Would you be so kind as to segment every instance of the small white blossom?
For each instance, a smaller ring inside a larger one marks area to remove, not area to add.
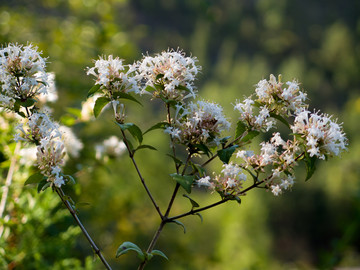
[[[153,88],[153,96],[168,99],[180,101],[189,97],[195,98],[196,91],[193,85],[195,78],[201,67],[196,65],[197,59],[194,57],[186,57],[182,51],[178,51],[168,50],[154,56],[155,57],[148,56],[144,56],[143,60],[138,62],[138,79],[145,81],[145,87],[149,86]],[[163,88],[160,91],[159,88]]]

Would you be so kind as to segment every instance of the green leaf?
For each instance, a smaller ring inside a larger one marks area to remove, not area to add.
[[[102,110],[111,100],[109,98],[105,97],[100,97],[96,100],[93,111],[94,113],[95,118],[97,118],[100,114]]]
[[[79,118],[81,117],[81,109],[68,107],[67,109],[66,107],[66,111],[71,114]]]
[[[203,218],[201,214],[199,213],[195,213],[192,215],[196,215],[199,216],[200,219],[203,224]]]
[[[144,134],[145,134],[153,130],[158,129],[165,129],[168,125],[169,127],[169,123],[165,122],[160,122],[154,125],[144,132]]]
[[[135,150],[136,151],[142,149],[148,149],[157,151],[158,150],[154,147],[150,145],[142,145],[138,146]]]
[[[130,100],[139,104],[142,106],[143,106],[141,102],[140,102],[135,98],[131,95],[126,93],[120,92],[116,93],[113,94],[114,98],[125,99]]]
[[[227,164],[229,161],[232,155],[238,147],[238,145],[233,145],[233,146],[217,151],[219,157],[221,161]]]
[[[127,253],[130,251],[135,251],[138,255],[138,256],[143,262],[145,259],[145,255],[143,251],[135,244],[131,242],[125,242],[121,244],[117,250],[116,254],[116,258],[117,258],[122,255]]]
[[[235,138],[241,137],[240,136],[247,130],[246,126],[242,121],[238,121],[237,124],[235,136]]]
[[[158,250],[154,250],[149,254],[154,255],[160,256],[166,259],[166,260],[170,260],[168,258],[162,251]]]
[[[203,177],[206,171],[201,165],[195,163],[191,163],[192,168],[196,171],[198,172],[200,177]]]
[[[75,179],[70,175],[63,175],[64,178],[67,179],[70,184],[75,185],[76,183]]]
[[[270,117],[274,118],[278,120],[284,124],[290,129],[290,125],[286,119],[281,116],[274,113],[270,113]]]
[[[62,116],[61,115],[60,122],[67,126],[73,126],[76,122],[76,118],[75,120],[74,116],[67,114],[66,114]]]
[[[25,182],[24,185],[32,184],[41,182],[44,178],[44,176],[39,172],[38,172],[34,174],[29,177],[28,178]]]
[[[184,197],[188,198],[191,203],[193,208],[199,207],[200,206],[196,201],[191,198],[187,194],[183,194],[183,198]]]
[[[147,87],[146,85],[145,91],[152,92],[156,91],[156,89],[148,85]]]
[[[253,130],[252,131],[248,131],[248,134],[243,137],[241,141],[244,142],[246,142],[252,139],[258,135],[260,134],[260,132]]]
[[[195,176],[191,175],[182,175],[175,173],[169,175],[179,184],[184,188],[186,192],[191,193],[191,188],[194,181]]]
[[[128,123],[122,124],[116,122],[116,123],[123,131],[128,130],[133,137],[138,140],[141,145],[143,139],[143,135],[141,129],[139,127],[132,123]]]
[[[24,107],[29,107],[33,106],[36,101],[35,99],[29,98],[25,100],[23,100],[17,99],[15,103],[16,105],[16,103],[21,106]]]
[[[210,149],[204,144],[194,144],[196,145],[191,145],[190,149],[191,148],[195,153],[198,153],[203,152],[201,153],[206,154],[209,158],[211,154],[211,153]]]
[[[185,235],[186,232],[186,228],[185,225],[181,222],[177,220],[173,220],[172,222],[182,227]]]
[[[43,180],[39,182],[37,190],[39,194],[42,190],[43,191],[49,187],[50,187],[51,183],[47,181],[47,178],[43,179]]]
[[[304,161],[306,165],[306,169],[307,173],[305,181],[308,181],[312,176],[316,169],[316,168],[315,164],[317,159],[316,156],[310,157],[308,153],[305,153]]]
[[[179,86],[175,87],[175,89],[180,90],[186,91],[187,92],[191,92],[190,89],[189,89],[186,87],[182,85],[177,85]]]
[[[98,93],[101,87],[101,85],[97,84],[96,84],[88,91],[87,98],[88,98],[95,94],[97,91]]]
[[[173,160],[176,166],[177,165],[182,165],[183,163],[181,160],[172,155],[168,154],[166,155],[170,157],[173,159]]]

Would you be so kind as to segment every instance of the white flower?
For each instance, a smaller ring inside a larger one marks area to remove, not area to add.
[[[222,107],[215,103],[203,101],[190,102],[187,107],[177,106],[175,116],[175,120],[173,126],[167,127],[164,132],[169,134],[179,143],[187,145],[192,144],[218,145],[220,141],[219,137],[222,131],[229,129],[231,124],[224,116]]]
[[[278,185],[271,185],[271,189],[272,193],[276,196],[280,195],[282,192],[282,190],[280,186]]]
[[[213,186],[214,185],[210,182],[211,178],[208,176],[204,176],[206,177],[203,177],[196,181],[196,182],[198,186],[202,186],[209,187],[209,188]]]
[[[103,143],[95,146],[96,154],[96,159],[100,159],[105,156],[116,158],[120,156],[125,152],[126,148],[126,146],[123,141],[121,141],[115,136],[111,136],[111,137],[103,141]]]
[[[95,62],[95,66],[87,69],[87,75],[92,75],[96,77],[96,84],[101,86],[112,94],[115,92],[125,92],[123,93],[133,92],[137,94],[140,93],[137,82],[134,78],[134,67],[130,65],[123,65],[123,60],[117,57],[114,58],[112,55],[109,55],[107,59],[100,57]]]
[[[154,56],[155,57],[148,56],[144,56],[143,60],[137,63],[139,73],[137,79],[145,81],[145,87],[149,86],[153,88],[153,93],[154,97],[163,97],[167,99],[177,100],[179,101],[189,97],[195,98],[196,92],[193,83],[197,74],[202,67],[196,66],[197,59],[194,57],[185,57],[185,54],[181,51],[168,50]],[[158,90],[159,86],[164,88],[162,90]]]
[[[76,158],[79,157],[79,153],[83,148],[83,144],[76,136],[71,129],[71,128],[64,126],[60,126],[59,129],[63,136],[63,140],[65,144],[66,152],[71,156]]]
[[[2,86],[3,94],[11,99],[19,99],[24,100],[35,97],[40,94],[47,94],[48,76],[45,70],[46,65],[46,61],[37,50],[38,48],[30,44],[26,46],[14,44],[9,44],[7,47],[0,49],[0,82]]]

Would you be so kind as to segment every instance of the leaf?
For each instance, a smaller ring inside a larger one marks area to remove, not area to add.
[[[290,129],[290,125],[286,119],[281,116],[274,113],[270,113],[270,117],[274,118],[278,120],[284,124]]]
[[[241,141],[244,142],[246,142],[252,139],[258,135],[260,134],[260,132],[253,130],[252,131],[248,131],[248,134],[247,135],[243,137]]]
[[[36,101],[37,100],[30,98],[25,99],[27,100],[23,100],[17,99],[15,103],[17,105],[15,106],[29,107],[33,106]]]
[[[29,177],[28,178],[25,182],[24,185],[32,184],[41,182],[44,178],[44,176],[39,172],[38,172],[34,174]]]
[[[200,217],[198,218],[200,218],[202,223],[203,223],[203,218],[201,214],[199,213],[195,213],[192,215],[196,215]]]
[[[145,91],[152,92],[156,91],[156,89],[148,85],[147,87],[146,85]]]
[[[173,156],[174,155],[167,154],[167,156],[171,157],[173,160],[176,166],[177,165],[182,165],[183,163],[181,160]]]
[[[204,144],[194,144],[196,145],[191,145],[191,148],[195,147],[193,148],[195,149],[191,149],[195,151],[195,153],[203,152],[205,154],[209,157],[210,157],[211,152],[209,148]]]
[[[182,175],[175,173],[169,175],[179,184],[184,188],[186,192],[191,193],[191,188],[194,181],[195,176],[191,175]]]
[[[143,106],[141,102],[140,102],[135,98],[131,95],[126,93],[120,92],[116,93],[115,92],[113,96],[116,98],[125,99],[130,100],[139,104],[142,106]]]
[[[305,181],[308,181],[312,176],[316,169],[316,168],[315,164],[317,159],[316,156],[310,157],[308,153],[305,153],[304,161],[306,165],[306,169],[307,173]]]
[[[138,146],[135,150],[136,151],[142,149],[148,149],[157,151],[158,150],[154,147],[150,145],[142,145]]]
[[[81,117],[81,110],[77,108],[73,108],[69,107],[65,109],[67,110],[66,111],[71,114],[79,118]]]
[[[37,190],[39,194],[42,190],[43,191],[49,187],[50,187],[51,183],[47,181],[47,178],[43,179],[43,180],[39,182]]]
[[[76,183],[75,179],[70,175],[64,175],[62,176],[70,182],[70,184],[75,185]]]
[[[88,98],[95,94],[97,91],[98,93],[101,87],[101,85],[97,84],[96,84],[88,91],[87,98]]]
[[[138,256],[143,262],[145,259],[145,255],[143,251],[135,244],[131,242],[125,242],[121,244],[117,250],[116,254],[116,258],[117,258],[122,255],[127,253],[130,251],[135,251],[138,255]]]
[[[143,135],[141,129],[139,127],[132,123],[128,123],[122,124],[116,122],[116,123],[123,131],[128,130],[133,137],[138,140],[141,145],[143,139]]]
[[[228,164],[229,161],[232,155],[238,147],[238,145],[233,145],[233,146],[217,151],[219,157],[221,161],[227,164]]]
[[[188,198],[191,203],[193,208],[199,207],[200,206],[196,201],[191,198],[186,194],[183,194],[183,198],[184,197]]]
[[[181,222],[177,220],[172,220],[174,221],[170,221],[172,222],[182,227],[183,227],[184,235],[186,233],[186,229],[185,225]]]
[[[235,136],[235,138],[241,137],[240,136],[247,130],[246,126],[242,121],[238,121],[237,124]]]
[[[109,98],[105,97],[100,97],[96,100],[93,111],[94,113],[95,118],[97,118],[100,114],[102,110],[111,100]]]
[[[169,123],[165,122],[161,122],[157,123],[144,132],[143,134],[145,134],[153,130],[158,129],[165,129],[168,125],[169,127]]]
[[[194,167],[192,168],[198,172],[200,177],[203,177],[206,171],[201,165],[195,163],[191,163],[191,166]]]
[[[166,259],[166,260],[170,260],[168,258],[162,251],[158,250],[154,250],[149,254],[154,255],[160,256]]]
[[[62,116],[61,115],[60,122],[63,124],[67,126],[73,126],[76,122],[76,120],[73,115],[66,114]]]
[[[187,92],[191,92],[190,89],[189,89],[186,87],[182,85],[177,85],[179,86],[175,87],[175,89],[180,90],[186,91]]]

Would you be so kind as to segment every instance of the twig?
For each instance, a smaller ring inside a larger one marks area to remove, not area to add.
[[[7,199],[9,191],[10,186],[12,182],[13,174],[15,169],[16,161],[16,156],[20,148],[20,143],[19,141],[16,145],[13,155],[11,158],[10,165],[7,175],[6,179],[5,184],[2,188],[3,188],[3,191],[0,204],[0,218],[2,218],[4,213]],[[1,238],[4,229],[4,225],[2,224],[0,228],[0,236]]]
[[[134,154],[131,149],[128,142],[125,132],[122,130],[121,130],[123,138],[123,140],[127,148],[129,155],[130,159],[131,159],[134,166],[136,170],[141,182],[147,193],[152,203],[156,209],[161,219],[163,220],[163,216],[164,217],[160,209],[150,191],[146,184],[146,183],[140,171],[134,158]]]
[[[60,188],[55,187],[55,190],[58,195],[73,217],[87,239],[95,253],[100,259],[106,268],[106,269],[111,270],[111,267],[102,254],[100,250],[95,243],[85,228],[77,215],[76,211],[74,209],[69,201],[64,197],[66,196],[62,189]]]

